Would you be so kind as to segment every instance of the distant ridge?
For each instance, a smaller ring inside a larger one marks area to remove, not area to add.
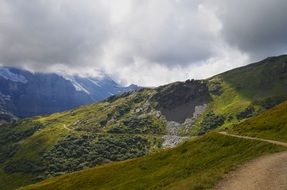
[[[38,115],[49,114],[62,111],[102,100],[110,96],[137,89],[139,87],[134,85],[126,87],[119,85],[109,77],[106,76],[100,79],[91,77],[83,77],[75,75],[68,75],[56,73],[33,73],[26,70],[10,67],[0,67],[0,111],[9,113],[19,117],[28,117]]]

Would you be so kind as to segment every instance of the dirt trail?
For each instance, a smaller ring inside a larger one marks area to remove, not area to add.
[[[64,124],[63,127],[64,128],[68,130],[69,131],[71,131],[71,129],[66,126],[68,125]]]
[[[287,190],[287,152],[282,152],[278,153],[261,157],[250,162],[240,167],[236,170],[232,172],[214,188],[217,190],[277,190]],[[276,141],[258,138],[250,137],[228,134],[224,132],[220,132],[220,134],[225,135],[232,136],[237,138],[241,138],[253,140],[257,140],[287,147],[287,143]]]
[[[217,132],[220,134],[234,137],[246,139],[252,140],[256,140],[270,143],[275,144],[282,146],[287,147],[287,143],[278,141],[265,139],[253,137],[244,136],[229,134],[225,132]]]

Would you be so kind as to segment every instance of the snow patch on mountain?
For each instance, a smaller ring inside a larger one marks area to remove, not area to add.
[[[65,79],[71,82],[71,83],[74,87],[76,91],[82,91],[88,94],[90,94],[90,92],[83,86],[78,82],[77,81],[75,77],[73,76],[67,75],[63,75],[61,76],[65,78],[63,79]]]
[[[9,68],[0,68],[0,77],[4,78],[4,79],[13,81],[14,82],[26,83],[28,82],[26,78],[24,76],[11,72]]]
[[[93,79],[89,78],[88,79],[88,80],[99,87],[102,87],[98,82]]]

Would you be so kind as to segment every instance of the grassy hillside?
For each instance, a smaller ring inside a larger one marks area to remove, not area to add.
[[[19,186],[41,180],[48,177],[62,174],[68,172],[74,171],[108,162],[128,159],[142,156],[159,149],[163,140],[162,136],[166,133],[164,121],[160,119],[153,106],[145,101],[154,93],[152,89],[146,89],[136,93],[128,93],[97,104],[81,107],[75,110],[22,120],[13,124],[0,126],[0,189],[13,189]],[[17,175],[17,181],[13,180]]]
[[[49,179],[37,184],[22,188],[22,190],[48,190],[83,189],[87,190],[98,189],[152,189],[209,189],[215,185],[225,174],[239,165],[253,158],[266,154],[284,150],[284,148],[261,142],[235,138],[212,133],[193,141],[187,142],[174,149],[159,152],[152,155],[132,160],[114,163],[101,166],[62,176]]]
[[[287,142],[287,102],[285,102],[281,104],[269,110],[268,110],[261,114],[243,122],[230,128],[229,131],[231,133],[249,136],[277,140],[285,142]]]
[[[77,109],[55,114],[22,120],[12,124],[0,126],[0,180],[1,188],[6,189],[12,189],[53,176],[61,175],[70,172],[76,171],[114,161],[119,161],[139,157],[159,150],[162,146],[166,139],[174,143],[174,138],[177,134],[176,127],[168,125],[168,120],[159,110],[169,103],[169,113],[179,112],[184,106],[186,117],[192,116],[194,106],[203,102],[201,95],[208,94],[208,90],[205,83],[201,81],[188,81],[185,83],[176,83],[155,89],[143,89],[136,92],[126,93],[119,96],[114,96],[102,102],[95,104],[81,107]],[[15,181],[12,179],[17,175],[19,180]],[[180,137],[175,137],[175,141],[179,141]],[[193,100],[193,98],[198,97],[198,102]],[[167,135],[174,135],[168,139]],[[187,107],[184,105],[188,102],[190,102]]]
[[[184,95],[179,96],[179,94],[184,94],[187,92],[181,89],[180,85],[188,86],[188,81],[184,83],[175,83],[156,89],[162,99],[158,101],[159,103],[164,102],[165,106],[159,108],[160,111],[175,120],[177,119],[176,115],[186,115],[186,110],[196,110],[188,106],[194,102],[200,103],[195,106],[205,105],[204,112],[197,118],[189,122],[182,122],[179,133],[185,135],[185,134],[194,135],[203,134],[213,129],[220,127],[225,128],[241,122],[287,100],[287,55],[283,55],[281,56],[268,58],[259,62],[255,63],[223,73],[202,81],[202,86],[196,89],[198,91],[198,96],[191,96],[192,102],[187,101],[184,106],[180,106],[178,110],[170,111],[170,110],[178,101],[180,98],[186,100]],[[206,92],[204,85],[206,85],[208,89]],[[172,98],[173,100],[173,104],[169,103]],[[168,108],[167,111],[163,108]]]
[[[195,123],[191,131],[191,134],[196,134],[203,128],[202,132],[206,128],[215,128],[220,126],[224,127],[228,127],[241,122],[266,110],[282,102],[287,99],[287,55],[280,56],[268,58],[260,62],[251,64],[247,66],[239,68],[214,76],[207,80],[211,99],[205,112]],[[223,118],[225,122],[217,124],[210,123],[206,126],[205,120],[210,120],[210,113]]]
[[[161,151],[152,155],[127,161],[109,164],[54,178],[51,178],[40,183],[23,188],[24,190],[59,189],[130,189],[211,189],[224,175],[238,166],[249,160],[265,154],[272,153],[287,149],[282,147],[257,141],[243,139],[239,139],[234,137],[220,135],[216,133],[210,133],[206,135],[185,143],[174,149]],[[286,142],[287,138],[287,101],[279,105],[230,128],[228,132],[245,135],[277,140]]]
[[[0,189],[13,189],[51,177],[92,167],[115,161],[120,161],[140,157],[158,151],[168,141],[174,142],[183,136],[197,136],[219,127],[227,128],[240,123],[286,100],[287,94],[287,55],[278,57],[269,58],[260,62],[224,73],[205,80],[189,80],[185,82],[177,82],[152,89],[142,89],[136,92],[126,93],[119,96],[114,96],[100,103],[84,106],[74,110],[26,119],[10,124],[0,125]],[[168,134],[173,138],[167,138]]]

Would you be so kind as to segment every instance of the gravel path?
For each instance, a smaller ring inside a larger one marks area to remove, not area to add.
[[[287,190],[287,152],[278,153],[261,157],[250,162],[240,167],[236,170],[232,172],[214,188],[217,190]],[[224,132],[220,132],[220,134],[225,135],[232,136],[237,138],[241,138],[253,140],[257,140],[287,147],[287,143],[276,141],[258,138],[227,134]]]

